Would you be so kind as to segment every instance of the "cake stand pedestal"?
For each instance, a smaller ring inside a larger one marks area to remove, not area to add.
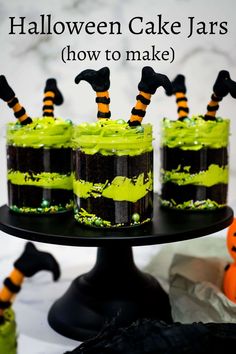
[[[144,317],[160,319],[171,323],[171,311],[168,297],[154,277],[139,270],[134,264],[132,252],[132,246],[158,244],[179,241],[211,234],[229,226],[233,220],[233,210],[229,207],[214,211],[200,212],[189,212],[167,210],[159,206],[156,193],[154,199],[154,221],[138,227],[117,229],[95,229],[81,226],[73,219],[73,215],[69,213],[59,215],[31,216],[15,214],[5,205],[0,208],[0,229],[9,234],[26,239],[40,242],[74,246],[97,246],[98,250],[96,263],[91,271],[76,278],[64,295],[55,302],[49,311],[48,320],[51,327],[64,336],[81,341],[90,338],[98,333],[104,325],[109,324],[114,320],[119,325],[127,325],[136,320]]]

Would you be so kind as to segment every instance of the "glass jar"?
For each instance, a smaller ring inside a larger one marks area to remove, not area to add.
[[[9,123],[7,129],[7,169],[8,191],[8,204],[10,209],[16,212],[22,213],[45,214],[52,214],[67,211],[73,209],[72,175],[71,174],[71,143],[72,125],[71,121],[65,121],[59,118],[48,117],[34,118],[33,122],[27,125],[21,125],[18,123]]]
[[[130,127],[124,120],[117,120],[101,119],[94,123],[83,123],[74,127],[73,140],[73,188],[75,200],[75,219],[82,224],[94,227],[117,227],[136,226],[152,220],[153,203],[153,163],[152,128],[150,124],[146,124],[136,127]]]
[[[164,119],[162,125],[161,150],[161,202],[163,206],[175,209],[192,210],[211,210],[220,208],[226,206],[227,202],[228,182],[229,167],[228,166],[228,149],[229,127],[229,120],[220,118],[216,118],[216,120],[204,120],[202,116],[194,116],[191,118],[187,118],[183,121],[178,120],[174,121],[168,119]]]

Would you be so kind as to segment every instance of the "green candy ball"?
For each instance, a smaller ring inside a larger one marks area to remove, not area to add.
[[[188,123],[192,123],[191,119],[187,117],[183,119],[183,122]]]
[[[144,132],[144,128],[140,125],[139,125],[135,127],[136,131],[139,133],[143,133]]]
[[[43,200],[41,204],[42,209],[43,208],[45,208],[49,207],[49,202],[47,200]]]
[[[134,213],[132,216],[132,220],[135,222],[139,222],[140,218],[140,215],[138,213]]]
[[[126,123],[125,120],[121,119],[117,119],[116,122],[118,124],[125,124]]]
[[[102,220],[98,218],[97,218],[94,223],[96,226],[101,226],[102,224]]]

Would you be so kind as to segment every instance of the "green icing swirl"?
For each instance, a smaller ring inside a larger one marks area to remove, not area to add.
[[[182,185],[186,185],[190,184],[195,185],[199,185],[209,187],[219,183],[228,184],[228,177],[229,173],[228,166],[223,166],[221,167],[215,164],[209,166],[208,170],[201,171],[198,173],[192,174],[185,172],[179,172],[181,169],[181,165],[176,169],[171,171],[167,171],[161,170],[162,179],[162,183],[170,182],[175,183],[180,186]],[[190,166],[182,168],[188,170]]]
[[[72,145],[73,149],[79,149],[87,154],[94,154],[99,152],[104,155],[116,155],[120,156],[125,155],[135,156],[147,152],[152,151],[152,126],[149,124],[145,124],[141,126],[134,127],[130,127],[128,123],[123,120],[100,119],[96,122],[92,123],[81,123],[73,128]]]
[[[60,118],[46,117],[42,117],[38,118],[34,118],[32,123],[25,125],[18,124],[20,122],[14,123],[9,123],[7,126],[7,144],[16,146],[25,147],[29,147],[38,148],[42,147],[49,148],[53,148],[70,147],[71,143],[72,129],[73,129],[71,121],[69,120],[66,121]]]
[[[147,193],[153,189],[153,181],[152,172],[149,172],[146,180],[144,177],[144,172],[137,177],[133,178],[129,178],[122,176],[116,176],[111,182],[107,181],[104,184],[100,183],[96,183],[94,184],[90,182],[82,180],[73,179],[73,188],[74,192],[78,197],[86,199],[86,198],[91,197],[95,198],[99,197],[103,197],[112,199],[115,201],[126,201],[135,203],[135,202],[144,197]]]
[[[0,353],[3,354],[16,354],[17,352],[17,342],[16,325],[14,313],[12,309],[8,309],[4,311],[4,319],[5,319],[4,323],[0,325]]]
[[[161,146],[167,146],[170,148],[179,148],[183,150],[199,150],[205,147],[212,148],[216,148],[227,147],[228,143],[230,121],[227,119],[215,118],[217,119],[213,121],[209,120],[208,121],[204,120],[202,116],[194,116],[190,118],[187,118],[183,121],[177,120],[173,121],[166,118],[163,121],[162,125],[162,129]]]
[[[27,172],[24,172],[9,170],[7,174],[7,178],[12,184],[19,185],[24,185],[40,187],[45,188],[55,189],[59,189],[72,190],[72,176],[71,174],[63,175],[56,173],[44,172],[36,174]]]

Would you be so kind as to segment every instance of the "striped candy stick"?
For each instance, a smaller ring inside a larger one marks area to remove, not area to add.
[[[206,120],[215,120],[216,113],[219,108],[219,102],[222,101],[223,97],[227,96],[229,92],[229,88],[226,83],[229,81],[231,81],[230,76],[228,71],[223,70],[219,72],[219,73],[213,87],[213,93],[211,97],[211,99],[207,106],[207,112],[204,116],[205,121]]]
[[[22,125],[24,125],[28,124],[32,122],[32,120],[28,115],[26,112],[24,107],[20,104],[18,99],[15,95],[14,91],[12,89],[9,85],[4,75],[0,75],[0,98],[7,103],[10,108],[13,109],[14,113],[15,116]]]
[[[108,91],[110,86],[110,71],[108,67],[104,67],[99,70],[98,71],[90,69],[85,70],[78,74],[75,79],[75,83],[78,84],[83,80],[88,82],[96,93],[96,102],[98,106],[97,119],[104,118],[109,118],[111,117],[111,113],[109,107],[110,102],[109,93]]]
[[[23,282],[25,277],[31,277],[41,270],[47,270],[52,272],[54,281],[58,280],[60,276],[60,270],[59,266],[57,262],[51,254],[37,250],[35,246],[32,243],[28,242],[21,256],[16,260],[14,264],[14,268],[8,277],[4,280],[4,284],[2,289],[0,292],[0,323],[4,322],[4,310],[10,307],[17,293],[21,290],[21,286]]]
[[[186,94],[185,77],[185,76],[180,74],[176,76],[176,77],[172,82],[173,93],[174,93],[176,97],[176,101],[178,109],[177,111],[178,113],[178,119],[181,120],[182,120],[188,117],[189,110],[188,105],[188,100],[186,96]]]
[[[136,97],[136,103],[131,112],[131,116],[128,122],[129,126],[135,126],[140,125],[146,113],[146,109],[149,104],[151,100],[151,96],[155,93],[157,88],[161,86],[165,89],[168,94],[172,94],[172,87],[170,82],[167,76],[155,72],[152,68],[147,66],[142,69],[142,73],[141,80],[138,85],[139,93]]]
[[[54,104],[57,105],[61,105],[63,102],[63,98],[62,94],[59,89],[58,89],[56,80],[53,78],[47,79],[44,91],[43,108],[43,116],[49,116],[54,117]]]

